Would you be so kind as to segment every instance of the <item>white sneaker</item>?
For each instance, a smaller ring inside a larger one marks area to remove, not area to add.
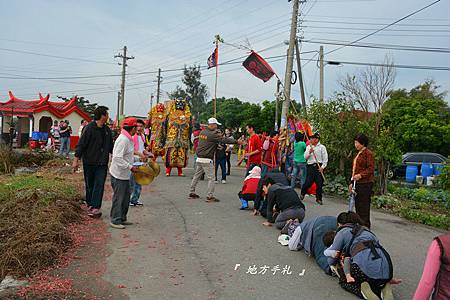
[[[217,184],[220,182],[217,180],[215,180],[214,183]]]
[[[226,184],[226,180],[222,180],[221,182],[222,184]]]

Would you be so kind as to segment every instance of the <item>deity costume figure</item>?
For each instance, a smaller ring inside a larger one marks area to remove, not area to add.
[[[149,113],[149,116],[151,132],[150,143],[149,142],[150,151],[155,155],[155,161],[158,156],[164,157],[165,151],[166,129],[166,125],[167,113],[164,104],[160,103],[153,107]]]
[[[189,106],[187,104],[186,100],[178,99],[170,102],[168,106],[167,132],[165,148],[166,150],[165,156],[166,172],[166,176],[170,176],[172,168],[175,167],[178,169],[178,176],[184,176],[183,173],[182,168],[186,167],[188,159],[190,123],[191,114]]]

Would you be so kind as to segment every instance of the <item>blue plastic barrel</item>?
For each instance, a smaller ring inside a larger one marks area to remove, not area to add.
[[[416,176],[417,176],[419,172],[418,170],[418,166],[416,165],[407,165],[406,170],[406,181],[410,183],[415,183],[416,181]]]
[[[425,178],[433,175],[433,167],[431,163],[425,162],[423,162],[421,168],[421,175]]]
[[[42,132],[42,139],[43,141],[47,141],[48,139],[48,132]]]
[[[40,132],[35,131],[33,132],[32,133],[32,140],[34,141],[38,141],[40,137]]]
[[[433,164],[433,173],[434,175],[438,175],[441,174],[442,168],[443,168],[443,164],[437,163],[435,164]]]

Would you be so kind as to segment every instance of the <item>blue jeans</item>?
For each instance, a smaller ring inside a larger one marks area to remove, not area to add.
[[[226,171],[227,173],[226,166],[226,157],[222,157],[224,158],[216,159],[215,166],[215,179],[217,180],[218,169],[219,167],[220,166],[222,174],[221,180],[226,180]]]
[[[70,150],[70,137],[61,137],[60,140],[60,149],[59,153],[61,156],[68,155]]]
[[[84,178],[85,182],[86,200],[87,205],[98,209],[101,207],[104,190],[104,186],[107,174],[107,165],[91,165],[83,164]]]
[[[265,174],[269,172],[273,172],[274,170],[278,170],[278,167],[277,166],[273,167],[269,167],[268,165],[262,164],[261,167],[261,178],[264,178]]]
[[[295,188],[296,184],[297,175],[300,175],[301,181],[301,185],[302,187],[304,183],[306,178],[306,163],[301,163],[293,162],[293,169],[291,175],[291,187],[294,188]]]
[[[138,202],[141,194],[142,186],[135,181],[133,174],[131,174],[130,179],[130,188],[131,194],[130,203],[132,203],[134,204]]]

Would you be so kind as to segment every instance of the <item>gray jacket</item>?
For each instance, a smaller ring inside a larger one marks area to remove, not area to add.
[[[225,137],[220,131],[216,130],[210,130],[208,127],[200,132],[199,139],[199,143],[196,152],[198,158],[204,158],[213,159],[217,148],[219,143],[230,144],[236,144],[237,142],[232,138]]]

